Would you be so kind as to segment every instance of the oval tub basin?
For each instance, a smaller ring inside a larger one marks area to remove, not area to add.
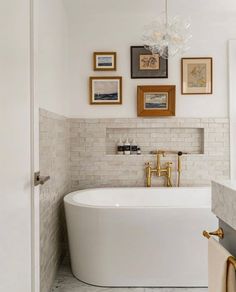
[[[73,274],[80,280],[93,285],[115,287],[204,287],[208,286],[207,263],[207,241],[202,236],[202,230],[206,229],[211,230],[217,229],[217,219],[211,212],[211,188],[198,188],[107,188],[83,190],[69,194],[64,198],[71,262]]]

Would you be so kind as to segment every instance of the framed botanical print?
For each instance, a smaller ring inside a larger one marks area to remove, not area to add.
[[[138,116],[175,116],[175,107],[176,91],[176,87],[172,85],[166,85],[162,86],[138,86],[137,95],[137,111]]]
[[[122,104],[122,77],[90,77],[90,104],[103,105],[117,105]]]
[[[212,70],[213,64],[213,59],[209,57],[206,57],[202,58],[182,58],[181,70],[182,82],[182,95],[203,94],[212,94],[213,90],[213,74]]]
[[[116,69],[116,62],[117,56],[115,52],[94,52],[94,56],[93,60],[94,64],[94,71],[115,71]]]
[[[142,46],[132,46],[131,49],[131,78],[164,78],[168,78],[168,60],[163,58],[158,55],[160,54],[153,54]]]

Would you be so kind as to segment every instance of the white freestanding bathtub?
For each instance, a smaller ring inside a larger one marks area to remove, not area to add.
[[[73,274],[79,279],[87,283],[99,286],[170,287],[203,287],[208,285],[207,276],[207,241],[201,236],[204,229],[212,230],[217,229],[217,219],[210,211],[211,199],[211,188],[104,188],[102,189],[92,189],[75,192],[68,195],[64,198],[71,260]]]

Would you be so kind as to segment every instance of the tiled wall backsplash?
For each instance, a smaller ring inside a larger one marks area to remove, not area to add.
[[[189,151],[192,154],[183,157],[182,186],[190,186],[209,185],[212,179],[225,179],[229,177],[229,123],[228,119],[206,118],[201,119],[181,118],[138,119],[70,119],[71,151],[71,170],[72,190],[96,187],[137,186],[144,186],[145,182],[144,163],[150,161],[156,164],[156,159],[154,155],[147,154],[152,150],[161,149]],[[121,156],[115,155],[115,144],[120,137],[125,137],[134,138],[142,145],[143,155],[139,156]],[[164,185],[160,178],[153,178],[153,186]],[[163,161],[173,160],[175,170],[176,168],[176,156],[168,156]],[[176,179],[174,171],[173,179]]]
[[[151,151],[158,149],[179,150],[190,153],[195,154],[204,154],[204,128],[165,128],[159,127],[161,128],[106,128],[106,154],[116,154],[116,148],[117,142],[120,138],[124,142],[128,137],[130,141],[134,140],[141,148],[143,154],[150,154]]]
[[[63,227],[63,196],[74,190],[97,187],[112,187],[145,186],[145,174],[144,170],[145,162],[150,161],[155,165],[156,157],[148,153],[153,150],[162,149],[187,151],[194,154],[183,156],[182,186],[201,186],[210,184],[211,179],[229,179],[229,119],[199,119],[177,118],[141,119],[69,119],[41,110],[40,115],[40,168],[42,175],[51,175],[51,180],[40,189],[41,237],[41,292],[49,292],[57,269],[59,259],[63,252],[62,243],[65,237]],[[119,138],[135,138],[142,148],[142,155],[115,155],[116,144]],[[174,170],[176,170],[176,156],[171,155],[164,158],[163,162],[170,160],[174,162]],[[163,180],[159,178],[153,178],[153,186],[163,186]],[[175,171],[172,179],[176,180]]]
[[[42,175],[50,175],[51,178],[44,186],[40,187],[40,271],[41,283],[40,292],[49,292],[54,281],[59,262],[64,252],[65,246],[65,222],[63,212],[63,199],[64,195],[70,192],[70,171],[69,166],[70,150],[69,123],[68,119],[44,110],[40,110],[40,169]]]

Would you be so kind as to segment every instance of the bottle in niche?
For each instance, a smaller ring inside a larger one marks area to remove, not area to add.
[[[138,147],[136,141],[135,143],[135,139],[134,139],[131,144],[131,154],[133,155],[137,155],[137,151]]]
[[[131,153],[131,146],[129,142],[128,138],[127,138],[124,144],[124,154],[126,155],[130,155]]]
[[[141,150],[140,146],[137,146],[137,155],[141,155]]]
[[[121,138],[120,138],[117,144],[117,154],[119,155],[123,155],[124,153],[124,145]]]

